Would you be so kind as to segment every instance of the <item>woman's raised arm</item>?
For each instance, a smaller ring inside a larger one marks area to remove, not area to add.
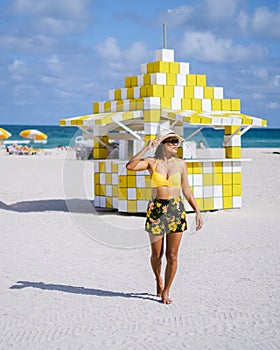
[[[140,151],[130,159],[126,166],[127,169],[130,170],[136,171],[147,170],[149,166],[149,162],[147,158],[143,158],[146,152],[151,149],[157,146],[160,142],[160,140],[159,139],[155,139],[153,140],[149,140],[148,144]]]

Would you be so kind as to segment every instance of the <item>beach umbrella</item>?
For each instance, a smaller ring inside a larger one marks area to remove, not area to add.
[[[48,138],[48,136],[44,133],[36,129],[25,129],[27,130],[22,130],[19,135],[24,138],[26,138],[30,139],[34,141],[35,140],[44,140]]]
[[[2,128],[0,128],[0,139],[5,139],[10,137],[11,135],[12,137],[11,133],[10,133],[6,130]]]

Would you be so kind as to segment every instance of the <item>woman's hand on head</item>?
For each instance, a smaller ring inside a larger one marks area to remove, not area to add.
[[[160,139],[159,138],[155,139],[149,140],[147,145],[146,146],[147,149],[149,150],[153,148],[158,146],[160,143]]]

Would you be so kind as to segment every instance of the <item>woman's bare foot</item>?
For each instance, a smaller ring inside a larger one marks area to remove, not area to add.
[[[171,304],[172,302],[173,301],[169,298],[168,293],[164,292],[162,292],[162,302],[165,304]]]
[[[162,297],[163,285],[163,283],[161,279],[160,280],[156,282],[156,291],[157,297]]]

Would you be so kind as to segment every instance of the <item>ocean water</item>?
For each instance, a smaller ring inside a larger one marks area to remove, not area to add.
[[[54,148],[61,145],[63,146],[67,146],[71,144],[71,140],[77,136],[81,135],[81,131],[76,127],[63,127],[50,125],[46,126],[36,125],[0,125],[2,127],[9,131],[13,135],[7,140],[8,142],[23,141],[30,145],[32,141],[24,139],[19,136],[20,131],[27,129],[37,129],[47,134],[48,138],[46,143],[35,143],[33,147],[48,148]],[[258,128],[254,129],[251,129],[244,134],[241,138],[243,148],[280,148],[280,129],[272,128]],[[218,148],[222,147],[224,132],[223,130],[215,130],[212,128],[206,127],[200,131],[200,132],[193,136],[192,140],[194,140],[197,144],[202,140],[206,147],[214,148]],[[184,137],[186,137],[199,128],[184,128]]]

